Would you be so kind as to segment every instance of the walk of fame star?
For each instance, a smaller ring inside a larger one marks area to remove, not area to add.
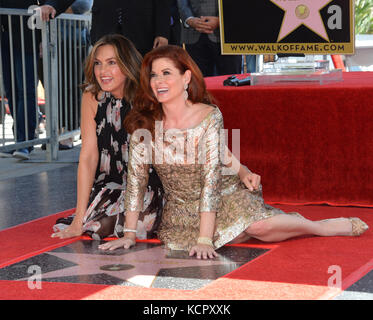
[[[330,41],[326,31],[320,12],[320,10],[333,0],[301,0],[295,1],[285,0],[269,0],[285,11],[285,14],[283,19],[282,24],[277,41],[278,43],[280,41],[296,29],[303,24],[305,26],[317,34],[325,40]]]
[[[160,269],[196,266],[210,266],[222,264],[226,264],[228,261],[223,261],[188,259],[178,259],[166,258],[166,254],[167,250],[159,246],[146,250],[146,253],[139,251],[128,253],[124,256],[105,256],[103,260],[103,255],[65,253],[49,252],[49,254],[77,264],[78,265],[60,270],[44,273],[42,278],[46,280],[58,276],[72,276],[94,274],[102,272],[101,264],[128,264],[129,267],[122,270],[105,270],[105,273],[136,285],[150,288]]]
[[[98,249],[98,241],[82,240],[66,246],[49,251],[4,268],[0,269],[0,279],[27,281],[30,275],[26,269],[31,265],[36,265],[40,267],[42,281],[53,282],[82,283],[128,286],[138,286],[150,288],[197,289],[236,269],[267,251],[267,249],[252,248],[226,247],[218,249],[219,257],[213,260],[200,260],[189,256],[187,251],[176,251],[168,250],[157,244],[137,243],[135,247],[128,250],[122,249],[111,251],[103,251]]]

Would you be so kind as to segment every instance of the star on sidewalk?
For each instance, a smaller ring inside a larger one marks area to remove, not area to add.
[[[291,1],[287,0],[269,0],[286,12],[283,19],[282,24],[277,41],[278,42],[288,35],[296,29],[302,24],[317,34],[325,40],[330,41],[326,31],[320,12],[320,10],[333,0],[295,0]]]
[[[56,252],[48,252],[47,254],[72,262],[77,265],[49,272],[42,273],[42,279],[46,281],[52,278],[61,277],[95,275],[104,273],[132,284],[150,288],[157,275],[162,268],[170,269],[171,268],[202,267],[235,263],[226,259],[220,260],[200,260],[193,258],[181,257],[173,258],[168,256],[169,251],[159,246],[148,249],[131,252],[121,255],[94,254],[80,253]]]

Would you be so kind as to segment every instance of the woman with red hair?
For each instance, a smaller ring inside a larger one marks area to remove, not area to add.
[[[125,120],[125,127],[131,135],[127,184],[127,190],[125,198],[126,216],[126,231],[123,238],[98,246],[104,250],[112,250],[119,247],[128,248],[135,244],[138,215],[142,208],[143,199],[150,163],[154,166],[163,184],[166,200],[157,237],[170,249],[179,250],[188,250],[190,255],[205,259],[217,257],[215,250],[227,243],[236,243],[245,241],[251,237],[264,241],[279,241],[302,235],[335,236],[356,236],[361,234],[369,227],[358,218],[343,218],[314,221],[308,220],[296,213],[289,214],[265,204],[263,200],[258,176],[250,173],[233,158],[228,165],[224,159],[228,154],[223,133],[223,118],[219,108],[212,104],[212,97],[208,94],[201,72],[185,50],[175,46],[164,46],[148,53],[143,60],[140,76],[140,89],[135,101],[135,106]],[[246,174],[249,183],[245,184],[240,181],[241,174]]]

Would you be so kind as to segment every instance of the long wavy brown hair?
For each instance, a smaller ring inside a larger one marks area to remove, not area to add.
[[[140,128],[150,130],[154,136],[155,121],[161,121],[163,117],[162,105],[157,100],[150,85],[150,77],[152,69],[152,62],[160,58],[167,58],[173,61],[176,68],[183,74],[187,70],[191,70],[191,79],[188,88],[188,100],[193,103],[203,103],[210,104],[213,102],[213,98],[206,89],[206,85],[202,73],[195,62],[183,48],[172,45],[167,45],[156,48],[146,54],[141,65],[140,78],[140,86],[136,96],[134,104],[132,109],[124,120],[124,125],[127,131],[131,134],[136,130]]]
[[[82,90],[87,90],[93,93],[97,100],[99,100],[98,94],[102,91],[101,90],[94,73],[95,59],[98,48],[105,45],[111,45],[114,50],[117,63],[122,72],[126,77],[124,87],[123,97],[132,104],[139,86],[140,68],[142,60],[142,56],[137,50],[132,42],[124,36],[117,34],[108,34],[99,39],[95,44],[86,59],[84,72],[85,74],[85,81],[82,86]]]

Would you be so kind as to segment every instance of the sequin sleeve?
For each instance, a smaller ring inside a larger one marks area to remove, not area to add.
[[[143,211],[144,195],[146,190],[149,177],[149,169],[151,162],[151,137],[140,142],[140,137],[144,135],[138,130],[131,136],[130,141],[128,165],[127,186],[124,205],[126,211]]]
[[[222,164],[220,154],[221,129],[223,129],[223,118],[220,111],[217,107],[211,114],[207,127],[201,142],[199,154],[204,158],[201,175],[202,187],[199,209],[200,212],[212,212],[218,210],[220,203],[220,193]]]

